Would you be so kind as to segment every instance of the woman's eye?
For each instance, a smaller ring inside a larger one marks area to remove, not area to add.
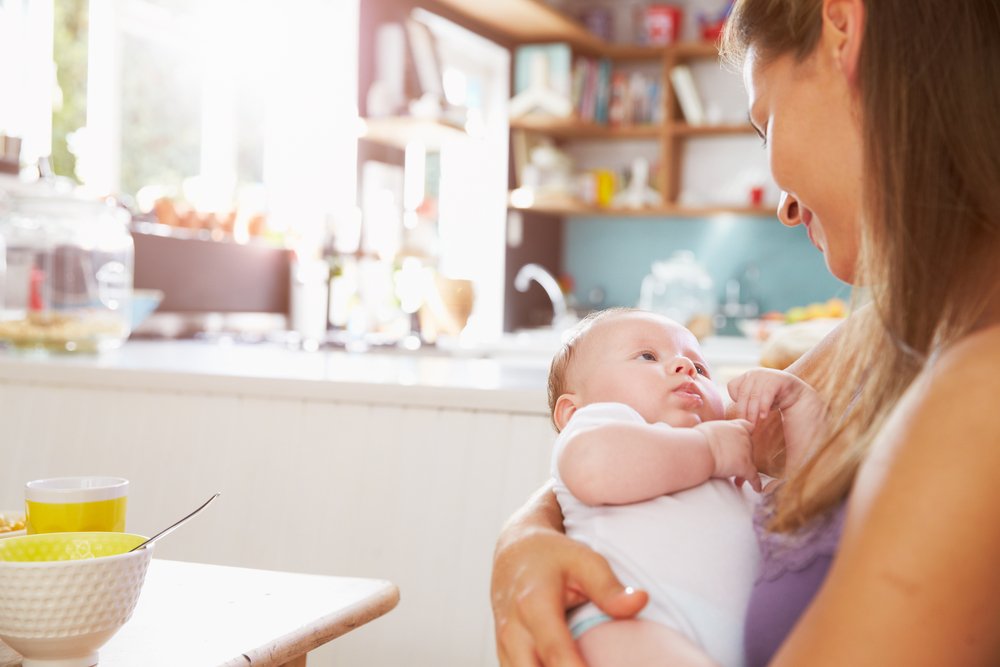
[[[656,355],[651,352],[643,352],[640,356],[643,360],[652,361],[656,361]]]

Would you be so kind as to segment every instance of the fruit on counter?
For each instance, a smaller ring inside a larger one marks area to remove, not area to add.
[[[794,307],[783,313],[765,313],[761,319],[781,319],[788,324],[817,319],[836,319],[845,317],[847,313],[847,305],[842,299],[832,298],[827,301],[812,303],[805,306]]]

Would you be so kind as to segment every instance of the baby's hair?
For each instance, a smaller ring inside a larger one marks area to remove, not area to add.
[[[562,344],[551,361],[547,386],[548,404],[553,424],[558,432],[559,428],[555,421],[555,405],[559,397],[566,392],[566,379],[570,363],[579,344],[584,337],[596,323],[614,316],[637,311],[637,308],[623,307],[613,307],[597,311],[589,314],[565,334]]]

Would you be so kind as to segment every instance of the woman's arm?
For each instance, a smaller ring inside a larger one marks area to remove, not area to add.
[[[592,505],[634,503],[691,488],[713,478],[737,477],[750,480],[758,480],[751,458],[748,421],[708,421],[693,428],[673,428],[665,425],[634,422],[609,422],[582,429],[569,435],[557,460],[560,475],[570,492],[582,502]]]
[[[626,588],[619,582],[604,559],[584,545],[564,536],[560,509],[550,484],[546,484],[517,512],[509,519],[502,531],[495,550],[491,589],[498,657],[503,667],[585,667],[565,623],[565,610],[589,600],[614,618],[632,617],[646,604],[647,596],[644,592]]]
[[[1000,528],[1000,415],[995,406],[1000,387],[1000,326],[970,337],[947,352],[910,389],[894,410],[862,467],[851,495],[840,549],[824,585],[773,662],[779,665],[1000,665]]]

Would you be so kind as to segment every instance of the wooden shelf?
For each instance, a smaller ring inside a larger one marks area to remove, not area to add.
[[[365,129],[360,138],[373,142],[405,150],[407,145],[414,142],[422,142],[427,150],[438,150],[444,142],[456,138],[468,136],[463,129],[439,120],[405,117],[363,118]]]
[[[718,125],[692,125],[685,123],[674,123],[669,126],[669,131],[673,136],[682,137],[713,136],[738,135],[741,134],[755,134],[753,127],[749,123]]]
[[[719,43],[710,41],[690,41],[686,42],[680,42],[667,48],[668,52],[672,54],[676,61],[681,61],[703,59],[716,59],[719,55]]]
[[[654,60],[663,58],[669,50],[680,60],[717,56],[717,46],[710,42],[684,42],[669,46],[614,44],[605,41],[587,30],[583,25],[539,0],[432,0],[433,4],[446,8],[479,30],[501,38],[512,44],[551,42],[569,42],[577,51],[618,60]]]
[[[584,26],[538,0],[435,0],[435,4],[440,5],[467,19],[488,32],[505,38],[512,43],[566,41],[581,49],[593,52],[605,49],[609,45],[588,31]]]
[[[511,119],[510,129],[542,134],[557,140],[615,140],[642,139],[659,141],[659,169],[656,186],[668,202],[675,202],[681,195],[683,175],[683,141],[690,138],[748,135],[754,131],[748,123],[694,126],[683,122],[668,72],[678,64],[698,60],[714,60],[718,58],[719,44],[708,41],[686,41],[664,46],[627,45],[612,44],[589,32],[582,24],[539,0],[423,0],[441,9],[455,20],[512,48],[520,44],[554,42],[568,43],[576,53],[616,60],[643,60],[655,62],[660,68],[663,86],[662,105],[663,122],[656,125],[613,127],[571,120],[536,118]],[[719,206],[687,207],[673,203],[642,209],[611,209],[585,205],[571,201],[533,201],[510,205],[514,209],[564,216],[674,217],[727,214],[744,215],[774,215],[770,209],[747,206]]]
[[[520,130],[540,133],[559,139],[644,139],[660,137],[663,131],[663,126],[651,124],[610,126],[576,120],[535,116],[511,119],[509,127],[513,130]]]

